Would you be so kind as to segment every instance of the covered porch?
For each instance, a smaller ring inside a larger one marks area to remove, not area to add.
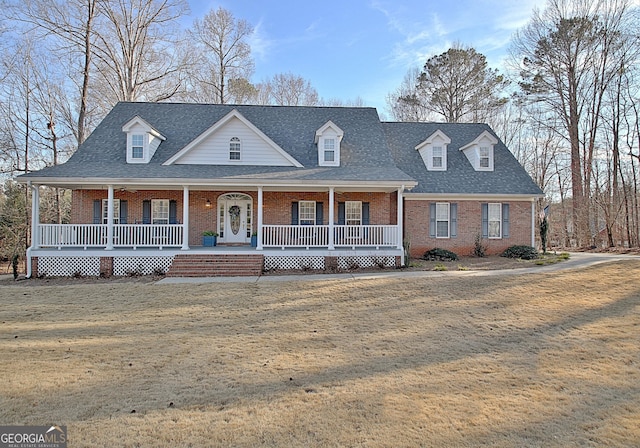
[[[181,185],[182,200],[172,200],[175,204],[164,222],[147,218],[145,210],[137,217],[123,215],[127,200],[123,200],[123,192],[135,189],[137,196],[146,197],[145,188],[158,192],[158,186],[109,185],[105,187],[94,186],[90,191],[104,191],[106,198],[101,200],[101,222],[86,223],[88,216],[77,218],[86,222],[66,224],[39,223],[39,185],[32,185],[32,243],[27,255],[36,258],[41,265],[43,260],[80,258],[99,259],[141,259],[145,257],[162,257],[165,261],[158,269],[167,271],[166,260],[178,254],[215,254],[236,253],[240,250],[265,254],[264,269],[326,269],[326,259],[333,269],[336,262],[344,269],[354,265],[397,264],[403,264],[402,227],[402,189],[376,188],[396,210],[376,204],[370,208],[377,216],[386,213],[387,223],[369,223],[369,203],[366,208],[366,221],[346,220],[343,203],[336,202],[337,197],[353,198],[355,194],[371,194],[371,188],[337,188],[300,187],[296,189],[280,187],[219,187],[199,185]],[[316,198],[318,219],[310,222],[288,210],[292,198]],[[199,244],[202,228],[213,228],[218,234],[218,246],[209,249]],[[239,224],[230,222],[235,218],[228,212],[237,204],[242,205],[243,200],[247,204],[241,209]],[[233,225],[239,228],[240,239],[232,240]],[[89,199],[75,207],[89,209]],[[129,197],[129,210],[136,206],[136,202]],[[165,191],[171,191],[177,196],[176,188],[164,187]],[[213,203],[207,196],[215,192]],[[329,212],[322,217],[323,206]],[[364,257],[355,262],[353,257]],[[95,273],[95,267],[88,270]]]

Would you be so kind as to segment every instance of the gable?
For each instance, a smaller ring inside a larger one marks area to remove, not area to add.
[[[163,165],[182,164],[213,165],[285,166],[302,167],[300,163],[244,117],[235,109],[228,114],[166,161]],[[234,141],[234,150],[239,148],[240,155],[230,158],[230,143]]]

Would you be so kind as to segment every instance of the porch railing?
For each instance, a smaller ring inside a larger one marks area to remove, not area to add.
[[[329,225],[263,225],[263,247],[329,247]],[[398,247],[398,227],[394,225],[367,225],[359,226],[338,225],[333,226],[334,238],[333,242],[335,247]]]
[[[134,224],[114,224],[113,229],[113,247],[174,247],[182,245],[183,235],[183,226],[179,224],[162,225]],[[108,231],[106,224],[39,224],[39,247],[106,247]]]
[[[329,225],[302,225],[298,226],[286,225],[263,225],[263,247],[327,247],[329,244]]]

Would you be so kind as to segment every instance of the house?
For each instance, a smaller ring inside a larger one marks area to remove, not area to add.
[[[477,233],[482,232],[490,251],[497,252],[513,244],[534,244],[535,199],[543,194],[487,125],[427,123],[382,123],[374,108],[349,108],[225,105],[122,102],[116,105],[67,163],[20,176],[18,180],[31,186],[33,194],[32,246],[27,250],[29,275],[126,275],[130,273],[166,272],[170,275],[204,275],[253,273],[274,269],[347,269],[358,266],[401,266],[404,262],[404,240],[408,240],[414,257],[434,246],[468,251]],[[71,224],[39,223],[39,185],[72,189]],[[216,248],[202,247],[201,234],[207,230],[218,233]]]

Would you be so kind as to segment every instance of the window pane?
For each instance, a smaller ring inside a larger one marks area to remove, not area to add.
[[[436,203],[436,237],[441,238],[449,238],[449,209],[450,211],[449,203]]]
[[[331,150],[335,149],[335,139],[325,139],[324,142],[324,149],[327,150]]]
[[[120,199],[114,199],[114,207],[113,224],[119,224],[120,210]],[[102,223],[107,225],[108,221],[108,199],[102,199]]]
[[[441,168],[443,165],[443,156],[442,147],[434,147],[432,151],[433,151],[432,164],[434,168]]]
[[[138,159],[143,158],[144,151],[143,150],[144,143],[144,139],[143,135],[132,135],[132,158],[134,158]]]
[[[169,220],[169,200],[152,200],[152,224],[168,224]]]
[[[437,221],[436,226],[436,237],[441,238],[448,238],[449,236],[449,225],[448,221]]]
[[[229,156],[230,160],[240,160],[241,146],[240,139],[236,137],[232,137],[230,141],[230,151]]]
[[[306,225],[311,225],[315,224],[315,201],[299,201],[299,223]]]
[[[362,219],[362,203],[359,201],[347,201],[345,204],[345,215],[347,225],[361,225]]]
[[[501,238],[501,222],[502,218],[501,215],[502,205],[498,203],[489,203],[488,206],[488,233],[489,238]]]
[[[325,162],[331,162],[335,161],[335,152],[333,151],[325,151],[324,154],[324,158]]]
[[[480,167],[484,168],[488,168],[489,166],[490,155],[490,151],[488,147],[480,147],[479,155],[480,157],[479,163],[480,161]]]

